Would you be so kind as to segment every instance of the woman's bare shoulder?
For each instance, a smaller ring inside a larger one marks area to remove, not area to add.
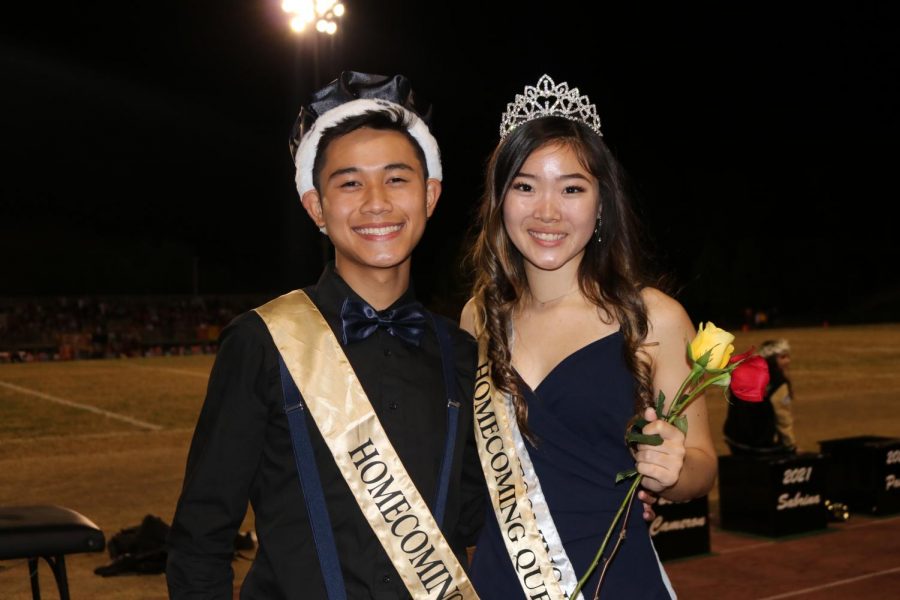
[[[694,327],[686,311],[679,302],[667,294],[656,288],[648,287],[642,290],[642,298],[647,310],[647,314],[650,327],[648,338],[653,341],[663,341],[674,336],[679,341],[687,335],[689,340],[693,335]]]
[[[477,306],[475,298],[470,298],[466,303],[462,310],[460,320],[460,328],[475,336],[475,321]]]

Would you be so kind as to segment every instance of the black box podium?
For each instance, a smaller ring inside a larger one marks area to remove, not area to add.
[[[742,531],[772,537],[777,537],[827,528],[827,512],[824,505],[825,463],[823,456],[816,453],[801,453],[794,455],[781,455],[769,457],[743,456],[719,456],[719,480],[721,528]]]
[[[829,500],[845,503],[853,511],[877,515],[885,515],[900,512],[900,438],[894,438],[868,435],[820,441],[820,448],[828,464],[826,491]]]
[[[704,496],[687,502],[675,503],[660,498],[654,506],[656,516],[649,526],[654,545],[661,560],[666,560],[710,553],[710,536],[708,498]]]

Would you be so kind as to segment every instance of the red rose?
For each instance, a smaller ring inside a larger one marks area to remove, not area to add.
[[[741,362],[731,373],[730,389],[733,395],[741,400],[752,402],[761,402],[764,398],[765,389],[770,379],[768,365],[765,359],[757,355],[749,356],[754,350],[753,349],[739,356],[732,357],[730,363]]]

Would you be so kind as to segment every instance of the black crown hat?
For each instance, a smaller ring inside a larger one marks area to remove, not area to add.
[[[313,93],[311,100],[307,105],[302,107],[292,129],[290,139],[290,149],[292,157],[296,155],[301,140],[316,120],[322,115],[330,110],[347,102],[358,99],[377,99],[389,101],[404,107],[417,115],[429,126],[431,118],[431,106],[417,102],[409,80],[403,75],[388,76],[351,71],[342,71],[337,78],[324,87]]]

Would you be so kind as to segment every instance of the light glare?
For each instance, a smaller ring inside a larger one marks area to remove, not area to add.
[[[321,15],[323,15],[330,11],[336,0],[316,0],[316,11]]]
[[[338,28],[336,20],[345,13],[345,5],[337,0],[281,0],[281,9],[291,17],[289,23],[292,30],[297,33],[301,33],[309,26],[313,25],[318,32],[334,35]]]

